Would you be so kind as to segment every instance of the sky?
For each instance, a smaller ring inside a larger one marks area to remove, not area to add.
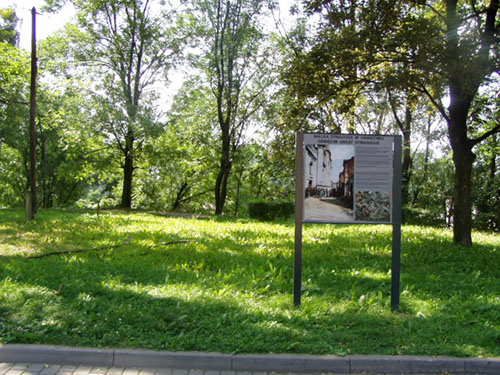
[[[41,9],[44,4],[44,0],[6,0],[6,4],[2,4],[2,7],[12,7],[16,10],[16,14],[19,19],[18,30],[20,33],[20,47],[29,51],[31,48],[31,39],[32,27],[31,10],[34,6],[37,11],[36,23],[37,39],[43,39],[60,29],[68,22],[71,21],[74,14],[71,5],[67,5],[57,14],[46,13],[41,11]]]
[[[44,0],[2,0],[2,7],[14,7],[19,20],[18,30],[20,31],[20,47],[27,50],[31,49],[31,31],[32,33],[31,8],[36,7],[38,15],[36,19],[37,39],[43,39],[50,35],[56,31],[63,28],[66,23],[72,21],[74,17],[74,9],[71,4],[67,3],[59,13],[55,14],[42,12],[41,9],[45,3]],[[289,24],[290,17],[289,10],[293,0],[279,0],[280,8],[280,16],[285,25]]]
[[[332,153],[332,179],[334,182],[338,182],[338,177],[340,173],[343,169],[343,161],[349,159],[354,156],[354,147],[351,145],[329,145]]]
[[[2,7],[12,7],[16,10],[16,14],[19,19],[19,23],[17,28],[20,33],[20,41],[19,46],[23,49],[30,51],[31,47],[32,21],[31,10],[34,6],[37,11],[36,24],[37,40],[42,40],[49,36],[58,30],[62,29],[66,23],[74,21],[75,14],[73,6],[69,2],[56,14],[41,11],[45,3],[44,0],[2,0]],[[169,82],[168,97],[163,98],[168,107],[171,103],[175,94],[180,89],[185,78],[185,73],[181,70],[172,70],[169,74]],[[279,16],[282,22],[287,28],[291,23],[290,8],[294,0],[279,0],[280,8]],[[275,28],[274,21],[270,19],[270,27]]]

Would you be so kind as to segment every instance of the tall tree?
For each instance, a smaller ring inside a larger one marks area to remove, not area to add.
[[[76,52],[78,59],[92,68],[92,75],[98,83],[95,88],[100,106],[100,116],[106,132],[114,139],[122,156],[123,180],[121,207],[130,208],[132,204],[133,176],[135,168],[135,160],[143,145],[145,138],[151,134],[153,109],[151,93],[154,89],[154,85],[161,81],[172,64],[179,51],[181,37],[174,32],[176,14],[171,8],[166,9],[163,2],[155,3],[149,0],[72,0],[78,15],[78,24],[86,34],[79,42],[80,50]]]
[[[215,214],[222,214],[227,195],[228,181],[233,164],[233,158],[245,138],[245,132],[254,116],[262,107],[265,100],[265,93],[273,77],[269,69],[269,55],[265,56],[263,28],[258,17],[263,13],[264,0],[202,0],[196,3],[200,16],[201,32],[205,47],[201,62],[204,66],[214,98],[221,141],[220,165],[216,180],[214,191],[215,195]]]
[[[18,48],[8,43],[0,42],[0,153],[2,157],[0,164],[0,174],[2,178],[2,196],[5,200],[1,203],[8,205],[21,203],[25,198],[25,192],[29,187],[28,166],[29,153],[28,130],[27,124],[28,119],[29,75],[30,69],[29,56]]]
[[[469,114],[473,103],[478,94],[479,90],[498,66],[499,28],[498,16],[499,0],[492,0],[484,2],[469,1],[459,4],[457,0],[446,0],[445,13],[438,13],[444,18],[446,27],[446,44],[443,69],[447,82],[450,99],[450,103],[446,111],[433,96],[429,95],[430,99],[436,102],[448,125],[448,132],[453,153],[453,161],[455,166],[454,225],[454,241],[467,246],[471,246],[472,212],[471,194],[472,190],[472,168],[475,157],[473,148],[484,140],[500,131],[500,124],[496,124],[481,134],[472,134],[470,127]],[[432,4],[426,4],[434,11]]]
[[[212,209],[209,203],[215,180],[213,171],[217,169],[218,159],[216,149],[218,140],[214,130],[216,126],[216,114],[215,109],[211,104],[211,90],[201,83],[198,77],[189,77],[177,93],[169,110],[166,129],[160,136],[148,142],[145,147],[145,158],[144,167],[138,171],[138,200],[142,206],[158,210],[167,210],[208,211]]]
[[[475,133],[470,125],[470,109],[481,87],[488,81],[498,65],[498,0],[480,1],[471,0],[459,2],[455,0],[429,1],[424,0],[413,3],[397,0],[371,0],[338,2],[334,0],[305,2],[309,12],[322,15],[322,21],[312,47],[307,51],[305,62],[297,65],[305,77],[296,81],[304,87],[299,91],[305,95],[324,99],[350,91],[356,93],[359,87],[410,89],[421,93],[426,96],[447,122],[455,169],[454,216],[454,242],[470,246],[472,222],[471,203],[471,175],[474,158],[473,148],[487,138],[500,131],[500,125],[496,124],[480,133]],[[450,104],[446,107],[443,103],[444,96],[449,96]]]

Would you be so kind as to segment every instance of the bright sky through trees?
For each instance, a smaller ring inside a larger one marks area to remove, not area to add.
[[[41,10],[45,3],[44,0],[7,0],[5,5],[2,6],[14,8],[19,19],[18,31],[20,32],[20,47],[29,51],[31,40],[31,10],[34,6],[40,14]],[[37,19],[37,34],[39,39],[43,39],[60,29],[68,22],[70,22],[74,16],[74,7],[68,2],[58,14],[44,13],[39,15]],[[291,18],[289,11],[293,0],[279,0],[280,7],[279,16],[286,27],[288,23],[287,20]],[[271,24],[275,21],[270,20]]]
[[[17,28],[20,33],[20,47],[28,51],[31,47],[31,10],[34,6],[39,14],[37,18],[37,35],[38,39],[43,39],[60,29],[67,23],[71,21],[74,15],[74,11],[72,5],[68,3],[64,7],[58,14],[42,13],[41,9],[44,4],[44,0],[7,0],[6,4],[1,6],[14,8],[19,19],[19,23]]]
[[[6,4],[2,6],[15,8],[18,19],[19,19],[17,29],[20,33],[19,46],[28,51],[31,49],[31,35],[32,31],[31,18],[31,10],[34,6],[39,14],[37,18],[37,39],[42,40],[59,30],[63,28],[66,23],[74,21],[75,11],[69,0],[66,4],[56,15],[48,12],[42,12],[42,8],[45,4],[45,0],[7,0]],[[163,99],[167,104],[167,109],[172,104],[173,97],[181,87],[185,77],[185,72],[182,68],[172,70],[169,74],[169,85],[168,96]],[[280,9],[274,15],[280,19],[282,26],[290,27],[291,22],[290,9],[294,0],[279,0]],[[275,20],[271,18],[269,20],[269,29],[276,29]]]

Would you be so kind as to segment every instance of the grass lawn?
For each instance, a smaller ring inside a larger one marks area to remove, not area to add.
[[[304,225],[303,305],[300,309],[293,306],[293,222],[264,223],[248,220],[171,218],[147,213],[101,212],[41,210],[34,222],[25,223],[23,210],[4,210],[0,212],[0,343],[36,343],[78,346],[144,348],[164,350],[195,350],[234,353],[274,352],[329,354],[402,354],[500,357],[500,234],[474,233],[474,247],[466,248],[451,244],[452,232],[442,229],[414,226],[403,226],[401,312],[390,312],[391,226]],[[69,253],[33,258],[58,251]]]

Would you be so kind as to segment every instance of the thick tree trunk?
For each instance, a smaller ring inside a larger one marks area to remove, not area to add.
[[[221,163],[219,172],[216,180],[215,189],[215,199],[216,203],[215,214],[218,215],[222,215],[227,195],[227,185],[232,165],[231,161],[229,159],[229,155],[223,155],[221,159]]]
[[[453,236],[454,242],[467,246],[472,246],[472,239],[471,235],[472,229],[471,195],[472,189],[472,167],[474,159],[474,155],[471,150],[464,150],[462,151],[454,151],[453,157],[455,168],[455,179],[453,229],[454,234]]]
[[[220,168],[216,181],[215,188],[215,201],[216,205],[215,210],[215,215],[222,215],[227,195],[227,185],[232,166],[231,157],[230,119],[231,117],[232,108],[228,105],[228,113],[224,117],[222,101],[222,97],[220,94],[217,99],[218,111],[218,117],[220,128],[221,128],[222,144]],[[219,93],[223,93],[221,89]]]
[[[129,131],[126,137],[125,141],[125,145],[122,150],[125,158],[123,166],[123,186],[121,204],[120,206],[125,209],[130,209],[132,202],[132,185],[134,168],[134,137],[133,132]]]
[[[132,186],[134,166],[133,163],[133,157],[130,151],[125,157],[123,169],[124,173],[123,178],[123,186],[121,202],[121,207],[127,209],[131,209],[132,197]]]
[[[452,83],[450,86],[450,98],[448,130],[449,130],[450,142],[453,152],[453,159],[455,170],[454,202],[453,217],[453,242],[467,246],[472,246],[472,207],[471,203],[472,183],[472,168],[475,156],[472,151],[473,143],[467,136],[467,117],[472,99],[462,94],[460,88]]]

